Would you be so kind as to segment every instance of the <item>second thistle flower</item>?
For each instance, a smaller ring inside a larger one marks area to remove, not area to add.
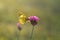
[[[18,22],[17,24],[18,30],[21,30],[22,29],[20,23]]]

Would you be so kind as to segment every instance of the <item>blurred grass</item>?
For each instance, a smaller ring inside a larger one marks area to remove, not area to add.
[[[31,40],[60,40],[60,0],[39,0],[35,1],[29,0],[30,1],[26,0],[0,0],[0,40],[17,40],[17,33],[18,31],[16,23],[18,22],[18,14],[21,10],[22,12],[23,10],[24,14],[28,15],[26,16],[35,15],[39,17],[40,19],[39,23],[37,24],[39,25],[36,25],[34,30],[33,39]],[[26,23],[25,25],[22,25],[22,31],[21,29],[19,36],[20,34],[20,40],[29,40],[30,34],[31,34],[32,26],[30,23]]]

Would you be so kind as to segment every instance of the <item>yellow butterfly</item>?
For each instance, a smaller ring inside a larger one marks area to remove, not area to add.
[[[26,23],[27,19],[27,17],[23,14],[22,13],[19,17],[19,21],[21,25],[22,24]]]

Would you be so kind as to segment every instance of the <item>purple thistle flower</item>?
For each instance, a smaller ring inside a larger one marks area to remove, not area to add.
[[[21,30],[21,26],[19,22],[17,24],[19,30]]]
[[[30,16],[29,19],[32,25],[34,26],[38,23],[39,19],[37,16]]]

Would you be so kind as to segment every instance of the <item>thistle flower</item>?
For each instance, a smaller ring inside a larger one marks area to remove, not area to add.
[[[17,23],[18,29],[19,30],[21,30],[21,26],[19,22]]]
[[[27,17],[23,14],[22,13],[19,17],[19,21],[21,25],[22,24],[26,23],[27,19]]]
[[[36,16],[32,16],[28,17],[28,18],[33,26],[30,38],[30,40],[32,39],[33,32],[34,30],[34,26],[37,25],[37,24],[39,20],[40,19]]]
[[[34,26],[38,23],[39,19],[37,16],[30,16],[29,19],[32,25]]]

